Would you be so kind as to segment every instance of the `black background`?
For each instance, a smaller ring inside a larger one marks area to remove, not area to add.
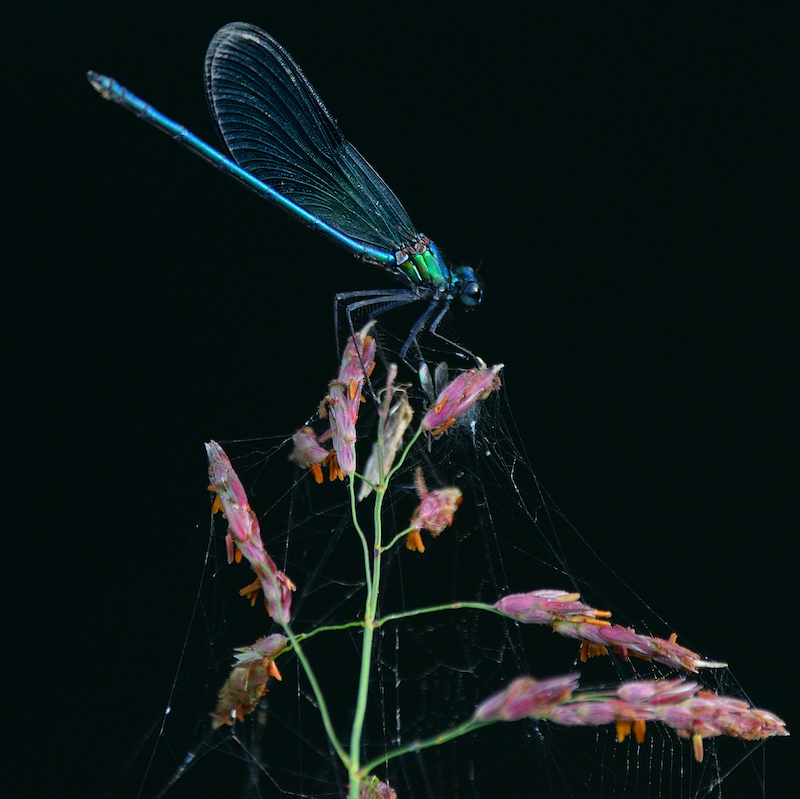
[[[533,11],[495,4],[476,12],[461,4],[175,3],[60,5],[8,26],[5,55],[6,121],[6,291],[6,465],[7,697],[7,753],[27,795],[98,796],[135,747],[144,718],[156,718],[165,704],[198,578],[207,518],[203,440],[288,433],[300,422],[335,369],[330,305],[334,292],[390,284],[95,94],[82,77],[87,68],[105,71],[207,140],[215,141],[201,85],[204,48],[219,25],[238,18],[263,26],[290,49],[352,140],[403,200],[414,221],[457,263],[480,263],[487,290],[483,309],[456,321],[463,340],[489,362],[505,362],[507,391],[535,470],[571,521],[646,600],[706,653],[726,658],[754,703],[796,721],[796,536],[797,74],[798,14],[779,5],[642,11],[614,4],[572,3],[567,10]],[[789,738],[766,744],[766,796],[794,796]],[[724,795],[738,795],[734,774]]]

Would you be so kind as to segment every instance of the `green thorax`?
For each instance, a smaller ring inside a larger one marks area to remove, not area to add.
[[[438,287],[444,288],[449,285],[451,274],[449,268],[445,266],[438,255],[431,247],[422,252],[410,254],[407,260],[397,266],[414,284],[431,284]]]

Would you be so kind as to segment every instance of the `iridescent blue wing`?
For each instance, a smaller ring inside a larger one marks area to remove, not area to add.
[[[399,200],[370,165],[344,137],[333,118],[299,67],[285,49],[264,31],[245,23],[231,23],[219,30],[209,45],[205,61],[205,75],[207,99],[220,133],[234,160],[243,168],[307,211],[349,236],[376,247],[394,251],[417,239],[417,232]]]

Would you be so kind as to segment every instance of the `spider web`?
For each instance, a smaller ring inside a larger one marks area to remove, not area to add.
[[[586,603],[613,611],[613,621],[645,634],[666,637],[674,630],[567,520],[536,478],[515,432],[514,418],[502,390],[477,405],[429,447],[419,443],[390,486],[386,504],[384,541],[406,526],[418,500],[413,487],[414,468],[422,466],[429,487],[458,485],[465,496],[454,523],[421,554],[396,546],[386,554],[379,615],[465,600],[493,602],[505,594],[549,587],[578,592]],[[144,737],[108,795],[151,798],[160,796],[337,797],[346,795],[346,775],[325,736],[312,692],[294,657],[281,659],[282,682],[273,681],[256,711],[232,728],[211,729],[208,715],[230,667],[233,650],[275,630],[259,601],[253,609],[236,592],[252,579],[245,564],[228,566],[222,541],[226,524],[210,519],[201,579],[166,710]],[[696,763],[689,744],[664,727],[649,723],[645,743],[617,742],[614,728],[562,728],[547,722],[531,720],[492,726],[452,742],[392,760],[379,773],[403,799],[414,797],[461,798],[502,796],[696,798],[765,795],[761,744],[708,739],[704,761]],[[364,738],[365,761],[389,752],[395,746],[435,735],[466,720],[481,701],[522,673],[542,678],[579,669],[582,687],[614,686],[624,679],[680,676],[664,665],[610,656],[579,663],[579,644],[540,627],[524,626],[489,614],[463,609],[408,618],[379,628]],[[288,464],[289,435],[260,441],[223,442],[258,514],[265,547],[298,586],[292,608],[294,630],[298,633],[363,617],[363,555],[352,525],[346,489],[340,482],[318,485]],[[305,644],[341,739],[347,742],[357,683],[361,633],[358,627],[317,636]],[[729,669],[706,670],[694,676],[714,691],[746,698]],[[375,396],[368,397],[359,423],[359,464],[375,434]],[[680,641],[713,660],[725,654],[703,652],[702,641]],[[359,505],[361,523],[368,524],[373,498]],[[417,410],[426,402],[420,389],[410,389]]]

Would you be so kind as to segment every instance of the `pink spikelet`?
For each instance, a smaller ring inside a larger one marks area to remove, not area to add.
[[[422,542],[420,531],[424,529],[430,532],[434,537],[438,537],[445,528],[452,525],[455,513],[462,500],[462,491],[456,487],[450,487],[428,491],[424,479],[421,467],[418,467],[415,473],[415,487],[421,502],[412,516],[411,523],[414,529],[408,535],[406,545],[409,550],[423,552],[425,548]]]
[[[370,494],[374,485],[378,485],[385,476],[390,472],[403,441],[403,436],[413,418],[413,410],[409,402],[405,386],[394,386],[398,370],[396,364],[388,364],[386,384],[383,390],[381,405],[378,412],[378,433],[363,471],[363,480],[359,486],[358,501],[362,500]]]
[[[350,337],[345,348],[337,378],[330,383],[328,395],[325,400],[332,437],[335,460],[331,465],[331,479],[354,475],[356,462],[355,446],[356,440],[356,425],[362,400],[363,385],[373,370],[375,363],[376,342],[368,333],[375,322],[371,322],[355,335]]]
[[[375,363],[376,345],[375,339],[369,333],[375,323],[373,319],[353,336],[348,338],[342,357],[337,380],[349,384],[351,380],[358,384],[362,385],[372,372]]]
[[[607,654],[610,648],[624,659],[632,657],[655,661],[689,672],[695,672],[702,668],[714,668],[725,667],[725,663],[703,659],[696,653],[676,643],[676,634],[667,639],[638,634],[634,630],[609,622],[610,612],[596,609],[579,601],[579,594],[550,589],[543,589],[521,594],[514,594],[504,597],[495,604],[495,609],[505,615],[527,624],[549,624],[556,633],[582,641],[581,659],[584,663],[590,657]]]
[[[499,364],[492,367],[477,368],[465,371],[444,387],[437,397],[433,406],[424,416],[421,423],[422,429],[436,436],[448,429],[455,421],[457,417],[478,401],[486,398],[492,392],[501,387],[499,373],[504,364]]]
[[[703,739],[721,735],[747,740],[759,740],[770,737],[788,735],[784,722],[771,712],[753,707],[738,699],[718,695],[700,688],[698,683],[684,679],[631,681],[623,683],[614,690],[576,693],[578,674],[568,674],[541,680],[525,676],[517,678],[507,687],[484,701],[476,710],[473,718],[478,722],[519,720],[525,718],[543,718],[562,725],[595,727],[615,723],[618,741],[622,741],[632,733],[639,744],[644,740],[647,721],[658,722],[675,730],[679,736],[691,739],[695,758],[700,762],[703,757]]]
[[[567,674],[551,678],[540,680],[527,676],[518,677],[505,689],[486,700],[475,710],[474,719],[481,722],[490,721],[514,721],[526,718],[547,718],[557,704],[570,697],[577,686],[579,674]]]
[[[644,739],[646,721],[656,721],[674,729],[679,736],[691,739],[695,758],[701,762],[703,758],[703,739],[723,735],[744,740],[759,740],[775,736],[786,736],[785,723],[771,712],[750,706],[744,701],[731,697],[718,695],[703,689],[695,682],[678,679],[661,681],[645,680],[622,683],[614,692],[591,693],[574,696],[575,700],[554,708],[549,717],[554,722],[569,726],[595,726],[611,723],[617,724],[617,740],[622,741],[632,732],[640,744]]]
[[[356,454],[355,447],[357,435],[354,415],[357,419],[357,411],[352,410],[357,407],[349,394],[346,384],[335,381],[330,384],[327,398],[328,408],[328,414],[336,463],[331,465],[331,479],[337,478],[342,479],[344,475],[353,475],[356,467]],[[360,388],[355,401],[360,401]]]
[[[313,429],[306,425],[292,436],[293,449],[289,456],[289,461],[310,470],[315,480],[319,484],[323,482],[323,477],[321,465],[329,458],[330,453],[321,444]]]
[[[266,693],[269,678],[283,680],[275,663],[275,658],[285,649],[287,638],[277,633],[260,639],[253,644],[236,650],[236,661],[228,677],[219,690],[217,704],[215,710],[209,714],[212,718],[212,727],[216,729],[223,725],[233,726],[235,721],[243,721],[245,717],[257,707],[262,696]]]
[[[567,619],[601,619],[611,615],[606,611],[599,611],[579,601],[579,594],[553,589],[541,589],[521,594],[512,594],[502,598],[495,604],[495,608],[500,612],[523,623],[542,624],[551,624],[556,621]]]
[[[359,799],[397,799],[397,793],[386,783],[374,777],[371,777],[361,783],[359,787]]]
[[[276,565],[264,548],[257,518],[250,507],[244,489],[225,452],[218,443],[211,441],[205,444],[209,465],[210,490],[216,492],[213,511],[221,509],[228,524],[228,534],[225,539],[229,563],[234,559],[233,548],[235,543],[238,561],[244,555],[257,575],[269,615],[279,624],[289,623],[291,603],[291,593],[296,587],[292,582]],[[252,596],[252,585],[239,593]]]

